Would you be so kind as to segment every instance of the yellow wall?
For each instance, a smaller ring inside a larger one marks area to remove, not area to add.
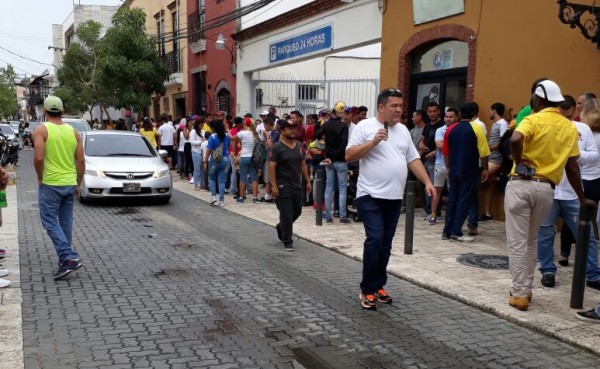
[[[157,20],[154,16],[162,10],[165,10],[163,15],[165,24],[164,29],[169,36],[173,28],[171,11],[167,6],[174,2],[171,0],[130,0],[130,8],[139,8],[145,11],[146,17],[146,31],[148,35],[153,36],[158,35]],[[187,54],[188,50],[187,43],[187,38],[181,38],[179,41],[179,48],[181,51],[181,71],[183,78],[182,86],[178,87],[168,87],[164,96],[169,97],[170,102],[169,105],[170,109],[168,114],[175,115],[174,109],[175,103],[172,95],[188,91],[188,75]],[[187,0],[178,0],[179,24],[179,29],[184,29],[181,33],[186,35],[187,19]],[[173,51],[173,42],[167,42],[165,49],[167,53]],[[186,110],[191,111],[190,100],[186,102]],[[162,96],[160,99],[160,107],[161,115],[164,111],[163,109]],[[147,107],[151,116],[154,116],[152,106]]]
[[[415,33],[443,24],[459,24],[472,29],[477,35],[477,58],[474,89],[475,97],[481,108],[480,116],[489,126],[488,115],[490,105],[499,100],[516,113],[521,107],[528,104],[532,82],[539,77],[545,77],[556,81],[564,93],[577,97],[583,92],[591,91],[600,92],[600,52],[593,43],[585,39],[578,29],[572,29],[558,19],[558,4],[553,0],[465,0],[465,13],[414,26],[412,0],[387,0],[387,8],[383,16],[381,86],[396,86],[398,79],[399,54],[403,44]],[[577,3],[587,3],[583,0]]]

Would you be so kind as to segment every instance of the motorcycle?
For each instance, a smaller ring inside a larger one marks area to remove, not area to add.
[[[5,166],[9,164],[16,166],[18,161],[19,144],[18,140],[10,140],[5,136],[0,134],[0,165]]]

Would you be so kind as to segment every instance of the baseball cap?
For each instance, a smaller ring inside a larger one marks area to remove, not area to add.
[[[261,116],[265,116],[269,115],[269,114],[268,110],[263,110],[260,114]]]
[[[545,80],[537,84],[534,94],[537,96],[542,98],[551,102],[563,102],[564,98],[558,85],[554,82],[550,80]]]
[[[49,112],[57,113],[59,112],[63,112],[64,109],[62,100],[58,97],[57,96],[49,95],[44,101],[43,105],[45,110]]]
[[[345,111],[347,106],[346,105],[343,101],[340,101],[336,102],[333,108],[333,111],[336,113],[340,113]]]
[[[282,119],[281,119],[277,122],[281,131],[282,130],[284,129],[284,128],[292,126],[292,127],[296,127],[297,125],[294,123],[290,121]]]
[[[328,114],[332,111],[330,109],[326,108],[325,108],[323,109],[319,112],[320,117],[321,116],[323,116]]]

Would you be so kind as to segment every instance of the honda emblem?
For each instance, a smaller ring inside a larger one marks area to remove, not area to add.
[[[135,175],[130,173],[126,175],[126,177],[128,180],[132,180],[135,179]]]

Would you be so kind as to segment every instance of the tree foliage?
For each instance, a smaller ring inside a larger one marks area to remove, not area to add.
[[[88,21],[79,26],[76,31],[77,41],[71,44],[66,52],[63,65],[57,73],[62,88],[59,93],[70,103],[65,102],[65,109],[73,112],[91,105],[99,104],[105,113],[107,105],[119,108],[132,106],[145,107],[149,105],[152,94],[164,94],[164,82],[168,77],[168,70],[158,55],[154,40],[147,35],[145,29],[145,13],[140,9],[131,9],[121,8],[113,17],[111,28],[101,37],[102,26],[94,21]]]
[[[101,71],[99,78],[102,84],[112,86],[111,91],[115,106],[119,108],[130,106],[145,107],[150,105],[150,98],[153,93],[164,94],[165,89],[164,84],[169,74],[167,67],[162,61],[157,52],[154,40],[147,35],[145,29],[145,23],[146,15],[142,9],[131,9],[121,8],[113,18],[112,25],[102,40],[102,51],[103,57],[100,64]]]
[[[16,75],[12,66],[10,64],[5,68],[0,68],[0,117],[9,117],[17,115],[19,107],[17,100],[15,88],[14,86]]]

